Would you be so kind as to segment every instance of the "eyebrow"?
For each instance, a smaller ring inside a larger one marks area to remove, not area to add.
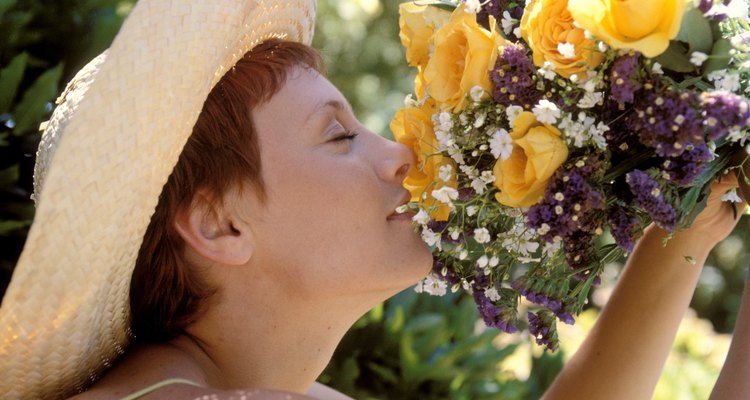
[[[310,119],[314,115],[318,114],[323,110],[327,108],[332,108],[339,111],[345,111],[353,114],[351,105],[345,100],[343,101],[332,99],[327,101],[319,103],[315,108],[311,114],[307,117],[306,121]]]

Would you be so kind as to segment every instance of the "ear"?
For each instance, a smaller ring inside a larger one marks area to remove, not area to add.
[[[211,197],[200,190],[195,196],[190,206],[178,212],[174,221],[175,229],[185,242],[199,255],[213,262],[228,265],[243,265],[247,263],[253,254],[254,244],[252,233],[247,223],[240,220],[231,209],[216,201],[211,201]],[[228,199],[224,199],[224,203],[232,203]]]

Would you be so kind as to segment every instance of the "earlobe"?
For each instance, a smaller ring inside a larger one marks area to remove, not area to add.
[[[223,205],[211,201],[203,194],[197,192],[191,205],[187,208],[178,212],[173,223],[177,232],[191,249],[208,261],[228,265],[244,265],[249,261],[253,253],[254,247],[252,232],[247,224],[234,217]]]

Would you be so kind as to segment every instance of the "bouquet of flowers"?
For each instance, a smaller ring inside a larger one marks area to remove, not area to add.
[[[473,0],[453,1],[410,1],[400,5],[400,35],[408,63],[417,69],[415,91],[390,124],[396,140],[413,148],[419,163],[404,181],[418,210],[413,219],[424,240],[434,249],[434,269],[416,290],[437,294],[464,289],[472,295],[486,324],[512,334],[525,325],[538,343],[553,351],[558,345],[556,322],[573,323],[604,266],[631,250],[646,226],[652,222],[669,232],[689,226],[705,205],[711,180],[719,174],[741,170],[750,117],[750,101],[745,97],[750,90],[750,24],[747,0],[617,0]],[[521,296],[535,305],[521,324],[518,307]],[[726,201],[740,201],[734,190],[723,195]]]

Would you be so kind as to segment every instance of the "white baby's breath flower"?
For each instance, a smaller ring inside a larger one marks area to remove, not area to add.
[[[748,11],[748,4],[747,0],[733,0],[727,5],[727,9],[726,13],[729,18],[741,18],[746,19]]]
[[[474,230],[474,239],[475,239],[477,243],[487,243],[491,240],[491,236],[488,229],[484,228],[478,228]]]
[[[425,225],[429,223],[430,219],[429,215],[425,210],[421,209],[412,217],[412,221],[413,221],[420,225]]]
[[[412,94],[409,94],[405,97],[404,102],[404,106],[407,107],[418,107],[418,102],[414,99]]]
[[[468,250],[464,249],[459,252],[458,257],[459,260],[465,260],[468,256]]]
[[[460,166],[465,165],[465,161],[463,155],[463,153],[461,152],[459,147],[454,145],[455,146],[449,146],[447,150],[450,157]]]
[[[512,152],[513,148],[513,144],[512,139],[508,131],[501,128],[494,133],[489,141],[490,149],[493,156],[497,159],[507,160],[510,156]]]
[[[446,182],[450,181],[453,175],[453,169],[452,165],[441,165],[439,169],[439,177],[442,181]]]
[[[510,14],[507,10],[503,12],[501,22],[502,29],[506,36],[509,35],[512,31],[516,22],[516,21]]]
[[[654,62],[651,69],[652,73],[662,75],[664,74],[661,63],[655,62]]]
[[[495,177],[493,172],[491,171],[483,171],[480,176],[480,179],[487,184],[490,184],[494,182],[496,178]]]
[[[522,36],[520,26],[518,26],[513,30],[513,34],[518,38],[521,38]]]
[[[721,79],[716,80],[715,85],[717,90],[724,90],[732,92],[737,92],[741,87],[741,83],[739,74],[735,72],[730,72],[724,75],[723,75]]]
[[[440,234],[433,231],[427,227],[423,227],[421,234],[422,239],[428,246],[433,247],[433,246],[441,250],[441,239]]]
[[[482,269],[483,269],[488,266],[489,262],[489,258],[485,255],[482,255],[477,261],[476,263],[479,268]]]
[[[568,59],[572,59],[576,57],[575,46],[571,43],[566,42],[564,43],[558,43],[557,48],[559,54],[564,58]]]
[[[481,11],[481,4],[480,0],[463,0],[463,1],[465,5],[465,12],[475,14]]]
[[[478,113],[476,116],[473,124],[474,128],[479,128],[483,126],[485,122],[486,118],[486,114],[484,113]]]
[[[472,188],[476,193],[480,195],[484,193],[487,187],[487,185],[483,180],[479,178],[474,178],[476,179],[472,179],[471,184],[470,184]]]
[[[466,212],[467,216],[471,217],[475,215],[478,212],[479,208],[478,206],[469,206],[466,208]]]
[[[557,105],[550,101],[545,99],[541,99],[534,107],[532,111],[538,121],[542,123],[555,124],[560,116],[560,110]]]
[[[742,131],[738,129],[730,129],[727,135],[728,140],[733,143],[740,142],[741,146],[742,144],[743,146],[746,139],[746,135],[744,135]]]
[[[705,53],[697,51],[696,51],[692,53],[691,52],[690,61],[693,65],[700,67],[707,59],[708,57],[709,56]]]
[[[444,186],[439,189],[433,190],[431,193],[432,197],[439,201],[443,203],[452,205],[452,201],[458,199],[458,191],[452,187]]]
[[[480,86],[476,85],[470,89],[470,96],[474,102],[478,102],[481,101],[485,93],[484,89]]]
[[[732,189],[721,196],[721,200],[725,202],[729,202],[740,203],[742,202],[742,200],[739,196],[736,191],[736,188]]]
[[[486,289],[484,292],[485,296],[490,300],[494,302],[495,301],[499,301],[501,297],[500,296],[500,295],[495,287],[491,287],[493,288]]]
[[[511,127],[514,126],[514,123],[517,118],[523,111],[523,107],[517,106],[508,106],[506,109],[506,115],[508,120]]]
[[[555,79],[556,75],[555,70],[555,65],[549,61],[545,61],[542,66],[543,67],[539,68],[537,72],[542,75],[545,79],[550,80],[551,80]]]
[[[595,107],[595,106],[603,104],[604,96],[602,92],[586,92],[583,97],[579,100],[578,104],[577,104],[579,108],[587,109]]]
[[[494,267],[498,265],[499,263],[499,258],[496,256],[492,256],[489,261],[489,265],[490,267]]]
[[[463,165],[459,167],[462,173],[464,173],[469,179],[473,179],[478,177],[479,176],[477,168],[473,166],[465,165]]]
[[[448,228],[449,235],[452,240],[458,240],[462,231],[461,227],[456,226],[452,226]]]
[[[427,293],[434,296],[444,296],[447,292],[447,283],[432,273],[431,273],[421,281],[415,286],[415,291],[418,293]]]
[[[546,242],[542,250],[543,255],[548,257],[552,257],[562,246],[562,241],[553,241],[552,243],[548,242]]]
[[[605,53],[607,51],[608,47],[605,42],[599,41],[597,44],[597,48],[599,52]]]

